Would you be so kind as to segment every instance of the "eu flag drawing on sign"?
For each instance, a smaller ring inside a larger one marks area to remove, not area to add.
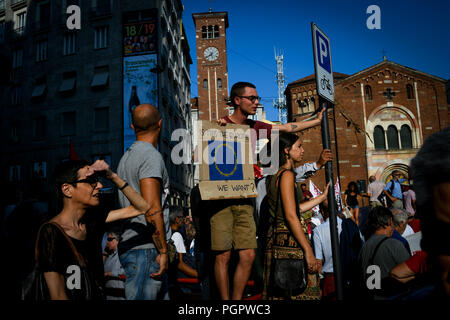
[[[209,165],[209,178],[211,181],[226,180],[243,180],[243,172],[242,161],[241,146],[240,142],[211,140],[208,141]]]

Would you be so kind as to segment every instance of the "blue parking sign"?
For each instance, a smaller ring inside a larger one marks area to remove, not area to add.
[[[330,73],[331,73],[331,52],[329,42],[325,37],[323,37],[319,30],[316,30],[316,39],[317,43],[316,43],[318,50],[318,62],[322,68],[323,68]]]
[[[318,95],[332,103],[334,103],[334,83],[332,67],[331,51],[331,47],[330,40],[326,34],[322,31],[313,23],[311,23],[312,31],[313,44],[314,58],[315,74],[316,78],[316,86]]]

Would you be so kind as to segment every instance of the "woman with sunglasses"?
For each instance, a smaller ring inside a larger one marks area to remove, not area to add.
[[[48,290],[48,298],[52,300],[80,300],[103,299],[103,266],[101,246],[102,238],[106,228],[105,224],[110,222],[134,217],[147,212],[150,207],[143,198],[115,173],[111,171],[107,163],[101,159],[90,165],[86,160],[72,160],[61,164],[55,169],[54,180],[58,199],[63,209],[52,219],[41,227],[36,244],[38,251],[37,261],[39,269],[43,273]],[[103,186],[99,180],[99,175],[111,180],[130,201],[132,206],[110,211],[100,206],[100,190]]]

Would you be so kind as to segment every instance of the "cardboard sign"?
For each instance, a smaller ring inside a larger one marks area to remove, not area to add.
[[[215,123],[207,121],[198,121],[198,136],[197,151],[199,167],[199,187],[202,199],[208,200],[246,198],[257,197],[256,185],[254,179],[252,148],[250,142],[251,133],[249,125],[242,125],[228,124],[225,126],[220,126]]]

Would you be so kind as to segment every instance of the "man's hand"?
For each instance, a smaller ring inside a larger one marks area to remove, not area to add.
[[[325,165],[328,161],[332,161],[333,157],[333,155],[330,149],[323,149],[317,162],[317,164],[321,167]]]
[[[152,273],[150,276],[150,277],[155,278],[157,278],[163,275],[163,274],[168,268],[168,254],[160,254],[156,257],[156,261],[160,266],[160,268],[158,272],[156,273]]]

